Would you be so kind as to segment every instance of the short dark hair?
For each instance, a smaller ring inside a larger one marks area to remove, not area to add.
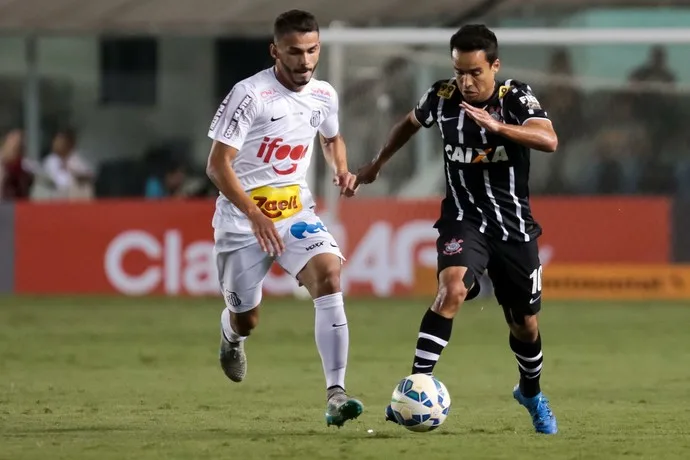
[[[75,129],[71,127],[64,127],[57,130],[54,137],[61,136],[65,138],[71,145],[75,145],[77,140],[77,134]]]
[[[450,52],[456,49],[462,52],[469,52],[481,50],[485,52],[488,62],[492,64],[498,57],[498,44],[496,36],[489,28],[482,24],[469,24],[461,27],[450,39]]]
[[[306,11],[295,9],[279,14],[274,23],[274,38],[280,38],[285,35],[296,32],[300,33],[319,32],[319,28],[318,23],[314,15]]]

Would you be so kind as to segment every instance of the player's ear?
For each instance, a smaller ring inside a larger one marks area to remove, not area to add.
[[[496,59],[492,65],[491,68],[494,74],[498,72],[500,68],[501,62],[500,64],[500,59],[496,58]]]
[[[275,44],[273,43],[271,43],[269,47],[269,51],[271,56],[273,59],[277,59],[278,58],[277,53],[277,48]]]

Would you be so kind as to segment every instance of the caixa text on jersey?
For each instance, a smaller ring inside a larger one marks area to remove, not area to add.
[[[507,153],[504,146],[500,146],[493,148],[488,148],[484,149],[478,148],[463,148],[458,146],[454,148],[452,145],[446,145],[444,149],[448,159],[450,161],[461,163],[495,163],[509,160]]]

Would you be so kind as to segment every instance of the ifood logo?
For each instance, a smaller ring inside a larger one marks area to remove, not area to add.
[[[219,294],[219,287],[213,252],[213,243],[209,241],[195,241],[183,247],[182,233],[177,230],[169,230],[165,232],[161,241],[151,234],[140,230],[130,230],[122,233],[112,240],[107,248],[104,262],[107,279],[119,292],[130,295],[141,295],[159,292],[172,295],[183,293],[198,295]],[[126,261],[127,257],[141,259],[142,255],[146,260],[142,271],[140,263],[136,268]]]
[[[293,173],[297,170],[299,160],[303,159],[307,153],[309,145],[298,145],[294,146],[284,143],[284,138],[274,138],[264,137],[259,149],[257,156],[259,158],[263,158],[264,163],[272,162],[273,157],[279,164],[288,158],[291,160],[289,168],[279,169],[275,164],[272,166],[274,171],[280,175],[289,175]]]

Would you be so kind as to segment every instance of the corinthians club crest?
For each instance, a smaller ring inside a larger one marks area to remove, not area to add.
[[[310,125],[315,128],[317,128],[320,124],[321,119],[321,115],[319,110],[313,110],[311,116],[310,121]]]
[[[503,122],[502,109],[501,107],[489,107],[488,112],[492,118],[500,122]]]
[[[461,239],[454,239],[454,238],[446,242],[444,248],[443,253],[446,255],[453,255],[461,253],[462,249],[461,244],[464,241]]]

